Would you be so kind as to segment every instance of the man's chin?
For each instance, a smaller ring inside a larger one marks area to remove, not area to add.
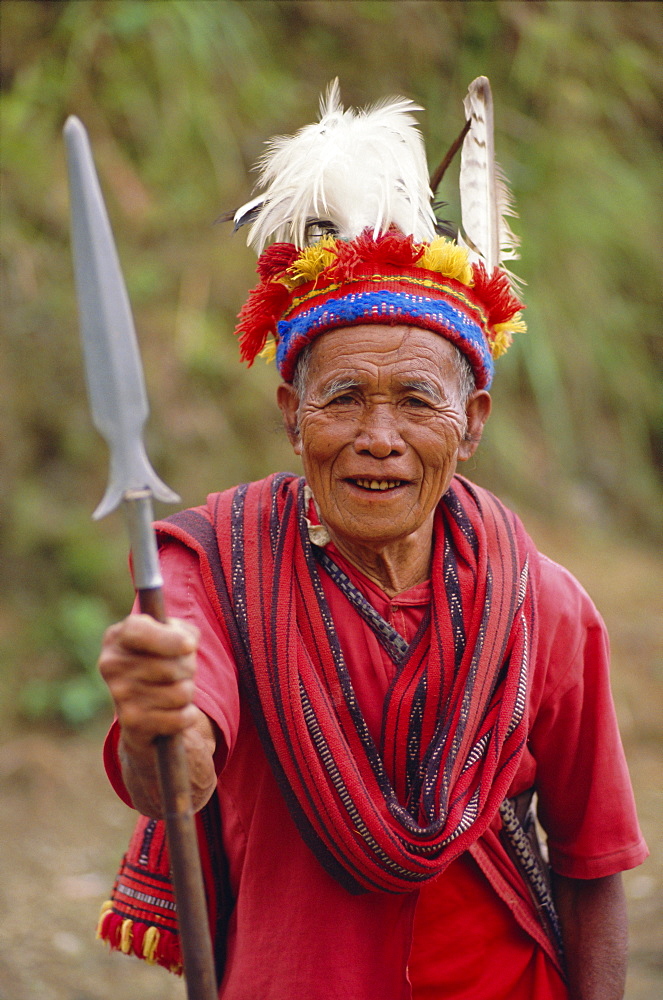
[[[381,511],[374,510],[368,513],[364,510],[353,509],[353,504],[349,503],[344,506],[340,517],[324,519],[333,540],[338,540],[339,547],[350,546],[380,548],[403,541],[410,535],[415,534],[420,526],[412,517],[412,508],[400,510],[392,508],[388,509],[386,504]]]

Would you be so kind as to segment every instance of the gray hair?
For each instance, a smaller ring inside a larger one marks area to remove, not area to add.
[[[464,410],[469,399],[476,389],[476,379],[472,368],[466,356],[454,345],[453,364],[455,372],[458,378],[459,390],[459,400]]]
[[[453,355],[453,367],[458,379],[459,389],[459,402],[464,409],[470,397],[476,388],[476,382],[473,370],[466,356],[457,348],[453,345],[455,349]],[[310,368],[311,351],[313,344],[312,340],[302,350],[297,360],[292,382],[293,387],[301,403],[306,393]]]
[[[301,351],[297,360],[292,381],[292,385],[301,403],[305,396],[310,368],[312,341],[310,341]]]

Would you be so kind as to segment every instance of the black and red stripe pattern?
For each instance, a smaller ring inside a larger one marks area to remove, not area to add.
[[[439,873],[481,835],[496,813],[514,776],[525,742],[528,669],[536,637],[531,574],[537,570],[536,552],[518,521],[493,496],[457,477],[438,509],[432,570],[433,592],[430,618],[405,653],[385,702],[380,746],[373,743],[357,703],[319,578],[319,571],[306,531],[303,481],[281,475],[211,497],[206,507],[180,514],[159,526],[164,534],[181,540],[198,552],[207,592],[229,632],[244,689],[265,750],[298,828],[324,867],[351,891],[409,891]]]
[[[164,822],[140,816],[115,881],[110,901],[104,905],[98,928],[98,937],[108,942],[111,948],[131,954],[152,964],[159,964],[179,975],[183,969],[176,908]],[[226,858],[223,849],[219,804],[216,792],[205,807],[195,816],[206,895],[217,982],[221,983],[226,955],[227,928],[233,905]]]

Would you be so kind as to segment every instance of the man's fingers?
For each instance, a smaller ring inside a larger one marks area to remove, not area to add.
[[[126,745],[143,752],[157,735],[171,735],[185,730],[196,723],[199,711],[194,707],[196,656],[199,635],[197,628],[178,620],[161,623],[146,615],[136,614],[109,628],[105,635],[99,663],[99,669],[110,691]]]
[[[196,662],[195,653],[184,656],[166,657],[143,652],[133,652],[114,645],[106,645],[102,650],[98,665],[102,676],[111,689],[114,700],[123,699],[130,696],[142,697],[149,690],[162,692],[164,688],[181,684],[189,685],[185,690],[193,689],[193,678],[195,674]]]
[[[133,685],[149,687],[156,687],[175,684],[179,682],[192,680],[195,672],[196,662],[193,655],[167,658],[147,653],[134,653],[121,651],[111,648],[103,651],[99,661],[99,667],[103,677],[108,682],[117,676],[118,682],[124,679]]]
[[[160,661],[156,661],[148,672],[118,671],[112,680],[112,695],[116,704],[132,701],[146,710],[158,707],[168,710],[181,708],[192,702],[195,696],[195,685],[192,677],[182,671],[178,671],[179,676]]]
[[[108,629],[105,638],[106,645],[114,645],[130,653],[149,654],[167,658],[187,655],[197,650],[198,630],[190,624],[177,619],[172,619],[165,623],[158,622],[149,615],[135,614]]]
[[[198,716],[198,709],[192,703],[168,708],[161,705],[151,707],[139,704],[135,701],[129,701],[118,705],[118,718],[126,741],[130,743],[135,740],[143,744],[153,738],[161,735],[165,736],[180,732],[196,724]]]
[[[177,621],[160,623],[145,615],[133,615],[116,625],[110,627],[106,633],[99,662],[99,669],[110,690],[117,707],[131,701],[140,706],[151,708],[154,703],[167,710],[178,708],[191,702],[194,696],[193,679],[196,667],[197,630]]]

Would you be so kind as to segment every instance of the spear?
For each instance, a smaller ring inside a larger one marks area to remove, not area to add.
[[[88,394],[94,425],[109,444],[110,467],[107,491],[92,517],[100,519],[122,504],[126,513],[134,570],[134,581],[141,610],[163,623],[166,618],[152,511],[152,498],[175,503],[180,498],[161,481],[150,464],[143,442],[143,428],[149,411],[143,375],[130,306],[86,131],[79,119],[71,115],[64,126],[69,175],[74,266]],[[166,823],[188,1000],[216,1000],[217,990],[186,756],[182,735],[158,738],[155,742],[161,799]]]

